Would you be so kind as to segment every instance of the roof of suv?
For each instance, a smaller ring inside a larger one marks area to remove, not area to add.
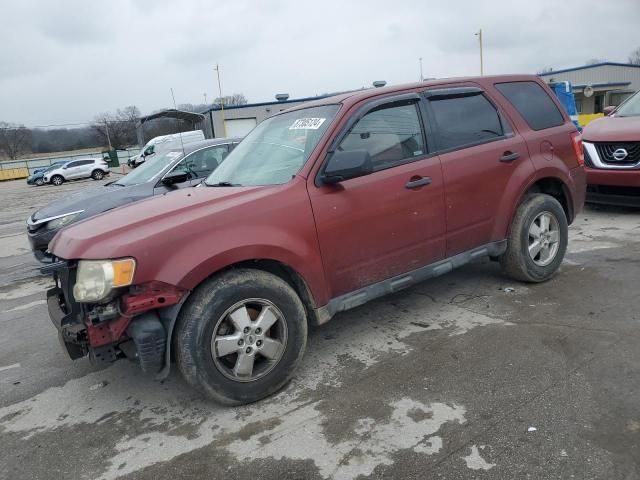
[[[413,89],[426,88],[457,83],[472,82],[484,86],[484,85],[502,82],[525,81],[538,81],[538,76],[529,74],[510,74],[508,75],[500,75],[476,77],[454,77],[404,84],[390,86],[378,88],[369,88],[353,91],[338,95],[324,98],[310,102],[285,110],[290,111],[319,106],[341,104],[346,106],[350,106],[362,100],[374,97]]]

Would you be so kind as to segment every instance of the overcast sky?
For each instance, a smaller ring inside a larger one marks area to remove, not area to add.
[[[275,93],[288,92],[292,99],[371,85],[372,80],[385,80],[391,85],[419,80],[418,58],[422,56],[425,78],[479,74],[478,43],[474,33],[482,26],[485,37],[485,73],[533,73],[548,65],[555,69],[580,65],[592,58],[626,62],[629,53],[640,45],[640,0],[514,0],[510,1],[474,0],[431,1],[425,0],[323,0],[319,2],[294,0],[108,0],[0,0],[0,120],[23,123],[29,126],[90,121],[96,113],[135,104],[145,113],[171,105],[170,86],[174,89],[177,103],[202,103],[205,91],[209,100],[218,95],[214,64],[221,63],[223,94],[243,93],[250,102],[271,101]]]

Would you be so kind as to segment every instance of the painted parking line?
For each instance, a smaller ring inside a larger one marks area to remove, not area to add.
[[[22,365],[20,363],[16,363],[14,364],[1,367],[0,368],[0,372],[16,368],[18,368]]]

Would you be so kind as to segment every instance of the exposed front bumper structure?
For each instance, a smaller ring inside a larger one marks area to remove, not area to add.
[[[127,290],[119,292],[103,304],[80,304],[73,299],[73,288],[76,266],[74,262],[59,261],[42,268],[43,273],[52,272],[57,286],[47,291],[47,304],[49,316],[58,333],[60,340],[71,359],[77,359],[88,355],[93,364],[110,363],[121,358],[127,358],[139,362],[144,371],[157,374],[164,367],[169,359],[167,345],[178,311],[178,307],[186,296],[186,291],[170,285],[158,282],[132,287]]]

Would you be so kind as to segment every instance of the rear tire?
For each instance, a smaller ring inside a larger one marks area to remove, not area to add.
[[[41,178],[39,178],[35,180],[35,185],[38,186],[42,186],[44,184],[44,180]]]
[[[54,175],[51,179],[50,181],[53,185],[58,186],[62,185],[64,182],[64,178],[60,175]]]
[[[104,177],[104,172],[101,170],[97,169],[92,172],[91,177],[95,180],[102,180]]]
[[[202,284],[192,293],[179,314],[175,336],[176,363],[183,376],[190,385],[215,401],[227,405],[237,405],[255,402],[276,392],[290,381],[304,353],[307,335],[307,320],[304,306],[293,288],[279,277],[261,270],[238,269],[216,275]]]
[[[568,242],[568,224],[566,215],[560,203],[554,198],[546,194],[533,194],[526,197],[519,206],[512,224],[507,249],[500,259],[503,270],[508,276],[520,281],[535,283],[546,281],[556,274],[563,260]]]

